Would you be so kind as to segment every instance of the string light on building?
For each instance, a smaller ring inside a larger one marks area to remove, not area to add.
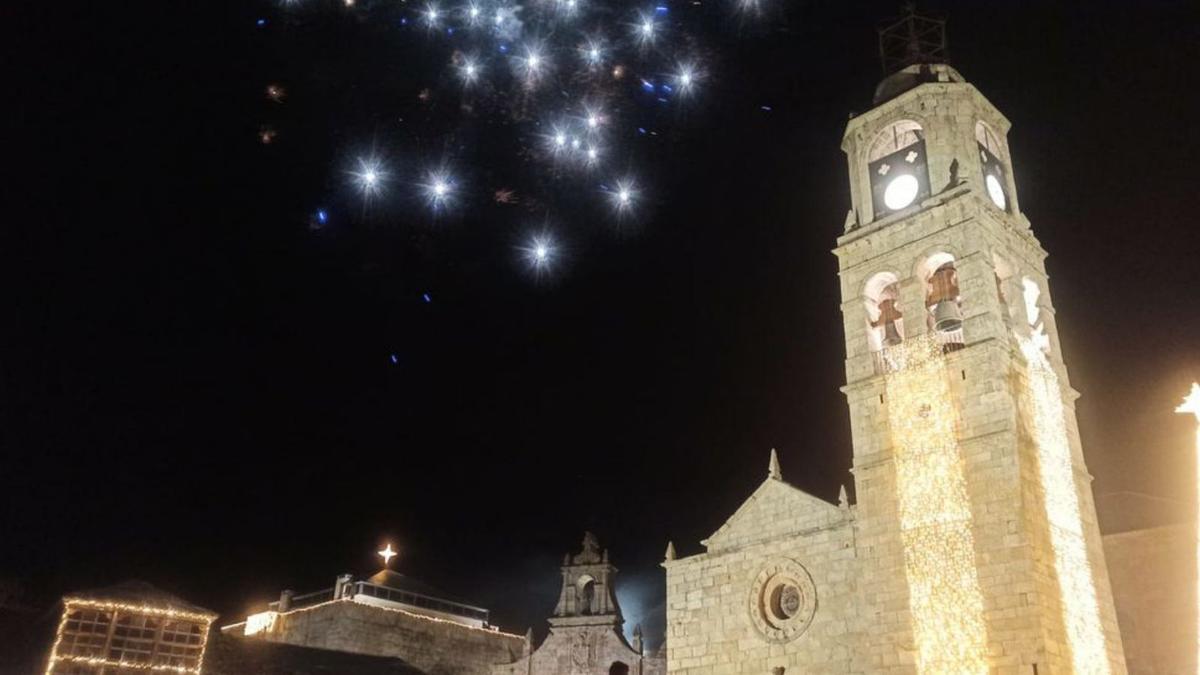
[[[983,615],[983,600],[978,579],[970,504],[966,486],[964,462],[957,438],[957,412],[953,402],[941,344],[929,334],[890,348],[885,383],[895,464],[899,517],[919,673],[954,673],[958,675],[988,675],[987,633]]]
[[[1059,378],[1046,357],[1046,340],[1022,337],[1018,334],[1017,339],[1027,364],[1024,400],[1036,450],[1038,468],[1062,605],[1063,619],[1074,672],[1095,675],[1108,675],[1110,668],[1093,574],[1085,542],[1081,509]]]
[[[1190,391],[1181,404],[1175,409],[1176,413],[1186,414],[1191,412],[1196,418],[1197,422],[1195,459],[1196,463],[1197,495],[1197,513],[1200,514],[1200,383],[1193,383]],[[1196,642],[1197,656],[1197,671],[1200,672],[1200,518],[1198,518],[1197,527],[1197,566],[1195,579],[1197,591],[1197,638]]]
[[[216,614],[194,612],[153,605],[69,597],[63,599],[64,608],[47,664],[46,675],[69,672],[82,672],[79,667],[88,667],[98,672],[143,671],[199,675],[203,666],[209,631]]]

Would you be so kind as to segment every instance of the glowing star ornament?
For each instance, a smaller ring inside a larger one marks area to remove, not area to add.
[[[1189,393],[1179,406],[1175,408],[1175,413],[1186,414],[1190,413],[1196,417],[1197,425],[1194,456],[1196,464],[1197,496],[1197,509],[1200,514],[1200,383],[1194,382]],[[1195,579],[1196,587],[1200,589],[1200,522],[1197,524],[1197,558]],[[1196,642],[1197,656],[1197,664],[1200,664],[1200,630],[1198,630]],[[1198,597],[1197,606],[1197,626],[1200,627],[1200,597]]]
[[[384,548],[376,553],[383,559],[385,568],[390,565],[390,560],[399,554],[394,550],[389,542]]]

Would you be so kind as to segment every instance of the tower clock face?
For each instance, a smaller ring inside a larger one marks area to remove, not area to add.
[[[1007,200],[1002,187],[999,181],[995,175],[987,175],[985,179],[985,184],[987,193],[994,204],[1003,211],[1007,208]]]
[[[876,138],[868,152],[868,167],[874,212],[879,217],[904,209],[930,194],[926,152],[923,131],[915,122],[901,121],[888,126]]]
[[[985,190],[991,202],[1000,210],[1007,211],[1008,205],[1008,196],[1006,192],[1006,183],[1005,164],[999,157],[1004,154],[1000,140],[992,128],[982,121],[977,121],[975,128],[975,135],[977,142]]]
[[[989,150],[982,145],[979,145],[979,151],[985,190],[990,200],[998,209],[1007,211],[1008,199],[1005,188],[1005,175],[1003,163]]]

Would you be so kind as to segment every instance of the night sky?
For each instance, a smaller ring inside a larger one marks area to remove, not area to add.
[[[618,221],[580,180],[544,180],[514,141],[514,125],[460,111],[445,80],[450,42],[389,21],[372,22],[369,1],[350,15],[338,3],[309,0],[299,19],[267,0],[250,0],[231,10],[214,3],[136,5],[40,3],[1,8],[7,81],[3,239],[7,316],[0,344],[0,579],[15,580],[46,603],[66,592],[140,577],[233,618],[284,589],[328,588],[338,572],[371,573],[385,539],[402,551],[394,567],[490,607],[499,626],[520,633],[553,611],[560,559],[593,529],[623,572],[627,615],[638,621],[663,600],[660,562],[667,540],[691,555],[766,476],[769,449],[778,448],[786,480],[830,501],[851,478],[836,261],[830,254],[850,201],[840,137],[849,113],[867,110],[880,73],[874,26],[898,13],[897,2],[764,2],[762,15],[740,19],[727,6],[670,4],[702,53],[706,79],[686,105],[628,101],[615,123],[643,191],[634,216]],[[1200,371],[1200,237],[1196,181],[1200,22],[1196,2],[993,2],[923,4],[948,18],[951,62],[1013,121],[1010,143],[1021,204],[1045,248],[1065,355],[1076,389],[1084,444],[1105,529],[1192,517],[1191,422],[1171,411]],[[451,158],[463,178],[463,201],[436,218],[410,199],[381,199],[366,209],[345,178],[354,158],[374,148],[402,165]],[[552,223],[564,247],[550,275],[531,276],[516,250],[528,230]],[[515,188],[524,201],[514,206],[490,201],[499,187]],[[263,97],[270,82],[287,88],[283,104]],[[264,123],[279,131],[270,146],[258,142]],[[328,210],[326,226],[311,224],[317,208]],[[633,133],[647,119],[658,135]]]

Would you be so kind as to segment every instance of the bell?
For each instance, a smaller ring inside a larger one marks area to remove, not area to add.
[[[902,343],[903,338],[899,332],[896,322],[904,317],[896,306],[894,298],[883,299],[879,304],[880,315],[878,320],[872,326],[883,326],[883,334],[882,345],[887,346],[894,346]]]
[[[884,334],[882,342],[884,346],[893,346],[901,344],[903,340],[898,330],[895,321],[884,324]]]
[[[962,319],[961,312],[956,301],[952,300],[943,300],[936,303],[933,308],[934,328],[937,332],[944,333],[951,333],[960,329],[962,325]]]

